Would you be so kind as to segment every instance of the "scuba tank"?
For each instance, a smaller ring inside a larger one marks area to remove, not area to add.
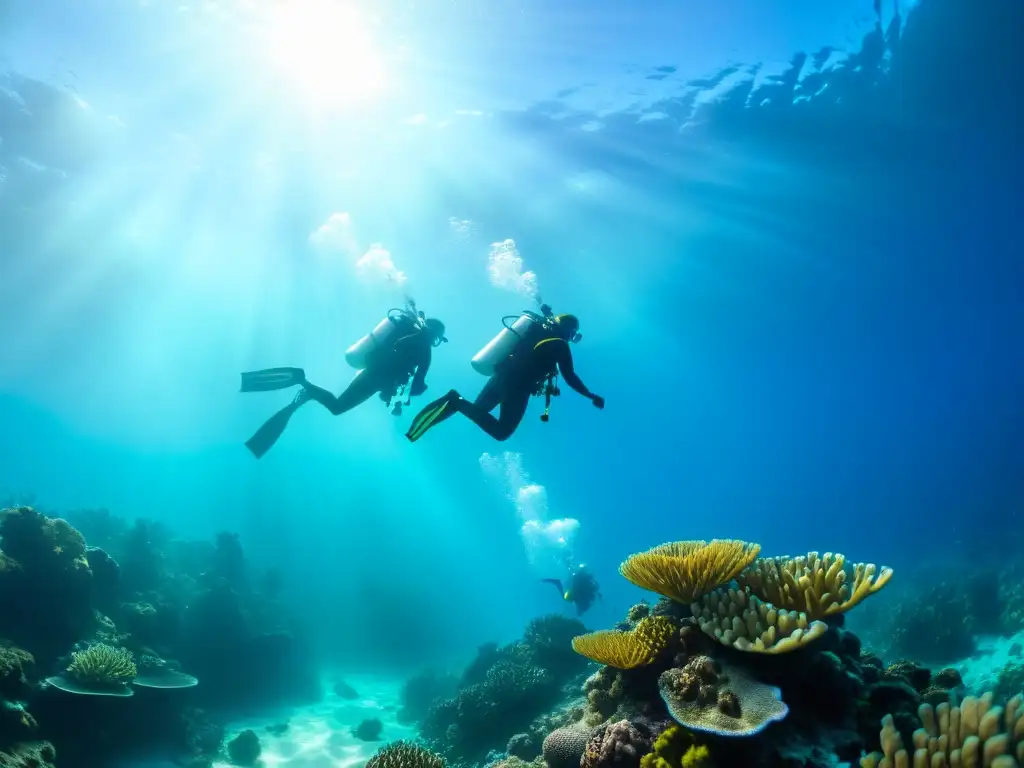
[[[497,365],[512,356],[521,341],[536,327],[544,325],[553,315],[549,305],[541,305],[542,315],[526,309],[518,316],[511,315],[502,318],[503,329],[482,348],[471,360],[472,367],[480,374],[489,377],[495,374]],[[515,321],[509,325],[510,319]]]
[[[373,330],[348,348],[345,354],[345,360],[352,367],[360,370],[366,367],[369,356],[374,352],[384,349],[388,349],[397,340],[399,329],[406,334],[410,333],[421,325],[423,321],[423,313],[417,313],[411,304],[404,309],[393,308],[388,310],[387,316],[379,322]]]

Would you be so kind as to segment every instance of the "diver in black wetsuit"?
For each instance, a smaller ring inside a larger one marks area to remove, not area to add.
[[[397,340],[389,345],[383,345],[368,354],[363,368],[359,370],[346,389],[336,397],[329,391],[307,381],[303,370],[298,368],[276,368],[242,374],[242,392],[263,391],[298,385],[303,388],[291,403],[267,420],[245,444],[256,458],[261,458],[276,442],[283,432],[292,414],[301,406],[311,400],[319,402],[334,415],[341,415],[361,404],[378,392],[382,401],[389,403],[408,382],[409,397],[420,395],[427,389],[426,376],[431,364],[433,348],[446,341],[444,323],[435,319],[416,320],[405,316],[395,333]],[[402,406],[399,400],[393,413],[400,415]]]
[[[455,389],[425,407],[414,420],[406,436],[413,443],[432,427],[461,412],[495,440],[503,441],[512,436],[524,417],[532,394],[559,394],[550,382],[559,372],[569,386],[588,399],[599,409],[604,409],[605,399],[589,390],[575,372],[570,343],[579,340],[579,321],[574,315],[564,314],[548,318],[547,322],[538,325],[530,337],[524,339],[513,355],[499,364],[474,402],[468,402]],[[498,419],[489,413],[496,407],[500,407]]]
[[[581,565],[571,571],[568,588],[564,587],[561,580],[552,578],[542,579],[542,582],[554,584],[564,600],[573,603],[576,608],[577,615],[582,615],[592,606],[596,599],[601,597],[597,580]]]

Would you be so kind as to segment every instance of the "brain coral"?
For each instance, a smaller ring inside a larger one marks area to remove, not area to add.
[[[555,730],[548,734],[543,743],[543,756],[548,768],[578,768],[590,737],[588,730],[577,726],[567,726]]]

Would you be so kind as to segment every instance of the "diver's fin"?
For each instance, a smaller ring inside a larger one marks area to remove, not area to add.
[[[540,579],[543,583],[547,583],[555,585],[560,595],[564,596],[565,592],[562,583],[559,579],[551,578]]]
[[[280,367],[241,373],[241,392],[248,392],[269,391],[283,389],[302,383],[305,379],[304,369],[291,367]]]
[[[459,396],[455,390],[451,390],[445,395],[426,406],[414,419],[412,424],[406,434],[407,439],[411,442],[417,441],[435,424],[451,415],[455,411],[451,410],[454,402]]]
[[[310,398],[306,397],[296,397],[294,401],[280,410],[268,419],[253,435],[245,444],[258,460],[277,442],[287,425],[293,413]]]

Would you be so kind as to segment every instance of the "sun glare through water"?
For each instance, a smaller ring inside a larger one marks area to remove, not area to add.
[[[268,62],[314,107],[340,107],[378,97],[386,85],[386,74],[383,60],[369,32],[365,18],[356,6],[341,0],[278,0],[257,7],[260,18],[259,31]]]

